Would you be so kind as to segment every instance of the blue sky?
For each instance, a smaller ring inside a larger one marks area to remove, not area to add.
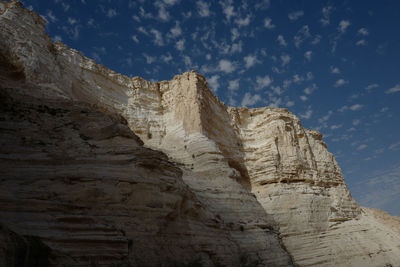
[[[222,101],[231,106],[259,107],[263,106],[286,107],[301,119],[305,127],[322,131],[330,152],[334,153],[342,169],[347,183],[353,195],[361,204],[385,210],[400,217],[400,106],[400,1],[393,0],[371,1],[299,1],[291,0],[228,1],[182,0],[130,1],[48,0],[24,0],[24,6],[34,10],[46,18],[48,32],[54,40],[60,41],[113,70],[129,76],[138,76],[155,81],[171,79],[174,75],[194,69],[206,77],[212,89]]]

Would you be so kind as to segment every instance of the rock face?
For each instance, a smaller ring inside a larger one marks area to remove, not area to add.
[[[397,219],[373,210],[362,208],[351,197],[334,156],[329,153],[320,133],[303,128],[300,121],[286,109],[268,108],[247,109],[227,107],[210,91],[205,78],[193,71],[176,76],[171,81],[149,82],[138,77],[130,78],[109,70],[60,43],[53,43],[44,31],[45,23],[38,15],[25,9],[17,2],[0,2],[0,73],[1,104],[0,133],[1,137],[0,160],[0,222],[22,238],[36,237],[50,250],[51,264],[70,266],[94,263],[129,263],[135,266],[190,262],[198,259],[206,266],[233,266],[257,264],[264,266],[400,266],[400,223]],[[2,236],[3,251],[14,249],[7,231]]]

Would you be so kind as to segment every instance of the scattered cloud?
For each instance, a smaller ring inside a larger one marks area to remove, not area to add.
[[[178,41],[177,41],[175,45],[175,48],[179,51],[183,51],[185,48],[185,41],[186,40],[182,39]]]
[[[228,89],[232,91],[235,91],[239,89],[239,83],[240,79],[236,79],[234,80],[230,80],[229,82]]]
[[[331,6],[327,6],[322,8],[322,19],[321,17],[320,21],[323,26],[329,25],[330,23],[330,16],[334,9],[335,8]]]
[[[298,20],[298,19],[304,15],[304,11],[300,10],[298,11],[292,12],[288,14],[288,16],[289,20],[294,21]]]
[[[374,83],[375,84],[371,84],[366,87],[365,86],[365,90],[370,91],[373,89],[377,88],[380,86],[378,84]]]
[[[330,69],[331,69],[331,73],[334,74],[340,74],[340,69],[337,67],[331,66]]]
[[[305,25],[301,28],[300,28],[296,35],[294,37],[294,41],[296,48],[299,48],[302,43],[311,36],[310,32],[309,27],[308,25]]]
[[[287,45],[287,44],[283,36],[282,35],[278,35],[277,40],[281,46],[282,46],[286,47]]]
[[[117,16],[117,11],[114,9],[108,9],[107,14],[106,12],[106,16],[109,18],[112,18],[116,16]]]
[[[358,34],[364,36],[365,36],[369,35],[369,31],[365,28],[361,28],[358,30]]]
[[[236,70],[236,64],[232,62],[231,61],[226,59],[223,59],[219,61],[218,68],[219,71],[227,73],[231,73]]]
[[[307,51],[304,53],[304,57],[309,61],[311,61],[312,53],[312,51]]]
[[[56,16],[55,16],[51,10],[47,10],[45,18],[48,20],[46,21],[50,21],[54,23],[55,22],[58,20]]]
[[[355,111],[359,110],[364,106],[360,104],[355,104],[349,107],[350,110]]]
[[[151,64],[156,61],[156,58],[152,56],[148,55],[144,53],[143,56],[145,57],[146,61],[147,64]]]
[[[368,147],[366,144],[362,144],[358,146],[357,149],[358,150],[363,150]]]
[[[248,91],[244,96],[241,103],[241,106],[252,106],[261,101],[261,99],[260,95],[257,94],[251,95]]]
[[[400,83],[398,84],[397,84],[393,87],[385,91],[386,94],[397,93],[395,92],[400,92]]]
[[[177,20],[174,27],[170,29],[170,31],[168,35],[168,37],[172,38],[176,38],[180,36],[182,34],[182,30],[180,26],[180,24]]]
[[[223,2],[221,1],[220,3],[222,7],[224,13],[227,20],[228,21],[230,21],[231,17],[233,17],[237,14],[236,13],[234,10],[234,6],[232,5],[232,1],[227,1]]]
[[[335,130],[340,128],[344,125],[341,124],[339,125],[332,125],[330,128],[331,130]]]
[[[344,33],[345,33],[347,29],[351,24],[348,20],[341,20],[338,27],[339,32]]]
[[[202,17],[206,17],[210,16],[210,4],[205,2],[201,0],[199,1],[197,1],[196,6],[197,4],[197,8],[198,14]]]
[[[367,45],[367,41],[363,39],[362,39],[356,42],[357,47],[358,46],[363,46]]]
[[[334,87],[338,88],[339,87],[343,86],[349,83],[349,82],[343,79],[340,79],[336,81],[334,85]]]
[[[311,106],[309,106],[307,110],[303,113],[299,114],[300,118],[304,119],[308,119],[307,120],[311,118],[313,112]]]
[[[400,148],[400,142],[395,143],[391,144],[388,148],[390,149],[388,150],[399,150]]]
[[[302,95],[301,94],[300,99],[304,102],[308,100],[308,97],[304,95]]]
[[[265,17],[264,23],[264,27],[271,30],[272,29],[276,27],[273,23],[272,25],[272,19],[268,17],[266,19]]]
[[[256,90],[259,90],[269,86],[272,82],[272,80],[269,75],[267,75],[262,77],[258,76],[256,77],[256,81],[257,85]]]
[[[285,54],[280,56],[282,63],[282,67],[286,66],[291,61],[291,57],[289,55]]]
[[[218,88],[219,90],[220,85],[218,79],[221,77],[218,75],[212,75],[214,76],[210,76],[212,77],[208,79],[208,83],[210,84],[210,88],[211,88],[213,92],[217,92]]]
[[[132,35],[131,38],[135,43],[139,43],[139,40],[136,35]]]
[[[150,32],[153,34],[154,38],[153,42],[158,46],[162,46],[164,45],[164,41],[162,35],[163,34],[159,31],[155,29],[151,29]]]
[[[250,24],[251,16],[249,15],[247,15],[246,18],[239,18],[235,20],[235,22],[239,27],[248,26]]]
[[[254,66],[256,64],[261,62],[258,60],[256,55],[249,55],[245,57],[244,56],[245,65],[246,69],[248,69]]]

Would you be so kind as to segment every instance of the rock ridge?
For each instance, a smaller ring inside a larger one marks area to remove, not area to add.
[[[0,210],[8,225],[18,226],[15,232],[40,236],[45,244],[54,250],[60,264],[78,264],[90,260],[83,256],[88,248],[82,245],[79,251],[74,251],[70,245],[83,242],[80,238],[64,240],[57,238],[64,230],[45,229],[45,225],[64,225],[69,228],[83,228],[96,223],[94,233],[82,229],[87,242],[98,245],[98,251],[89,250],[95,258],[105,252],[109,262],[126,260],[138,265],[137,256],[152,266],[182,257],[185,263],[198,254],[207,266],[234,266],[241,263],[238,255],[243,254],[250,260],[263,266],[379,266],[400,264],[400,237],[398,221],[359,206],[351,196],[335,158],[328,150],[320,132],[303,128],[300,120],[285,108],[238,108],[225,106],[210,90],[205,77],[193,71],[177,75],[170,81],[151,82],[138,77],[130,78],[110,70],[61,43],[53,43],[46,33],[43,19],[38,15],[23,8],[19,2],[6,2],[0,1],[0,54],[1,63],[0,87],[6,94],[4,103],[14,103],[12,99],[22,99],[18,113],[23,114],[31,109],[35,115],[28,116],[33,128],[42,131],[37,125],[47,127],[42,113],[77,113],[68,108],[87,110],[90,116],[72,130],[61,130],[64,136],[73,136],[72,141],[57,141],[54,127],[41,134],[49,140],[35,140],[34,150],[7,132],[19,130],[27,136],[38,136],[33,132],[24,132],[25,126],[13,125],[11,111],[3,110],[8,117],[2,121],[2,132],[10,147],[2,147],[1,152],[5,178],[0,184],[4,208]],[[43,192],[30,196],[29,187],[16,183],[24,176],[33,181],[36,175],[47,181],[56,178],[54,188],[57,198],[46,196],[47,203],[43,203]],[[52,151],[51,159],[36,150],[41,141],[52,150],[65,149],[75,142],[67,151],[83,161],[78,162]],[[129,187],[133,193],[127,197],[122,188],[110,193],[110,183],[116,176],[135,181]],[[20,219],[26,216],[22,207],[28,198],[35,198],[35,212],[45,212],[29,222],[21,223]],[[91,215],[87,218],[59,201],[58,195],[65,195],[70,200],[86,203],[79,209],[85,209]],[[65,164],[64,178],[43,172],[43,166],[52,166],[60,160]],[[77,196],[68,195],[61,187],[93,182]],[[115,205],[114,212],[105,206],[95,206],[109,212],[97,221],[99,215],[92,205],[94,200]],[[67,167],[68,163],[81,169],[91,168],[100,170],[84,174],[89,180],[78,177],[73,168]],[[52,118],[49,124],[73,123],[81,117],[72,116],[65,118]],[[10,156],[15,161],[31,166],[13,173],[10,169]],[[149,218],[145,223],[120,219],[117,213],[122,212],[127,216]],[[47,100],[47,107],[26,106],[25,102],[37,102],[38,96]],[[160,230],[159,222],[171,221],[172,215],[173,227]],[[60,210],[69,215],[60,221],[51,209]],[[29,160],[11,149],[11,145],[28,154]],[[137,239],[139,246],[130,247],[128,236]],[[116,170],[109,167],[97,167],[109,161],[114,162]],[[128,173],[126,168],[142,174],[137,176]],[[141,190],[150,195],[155,194],[155,201],[148,198]],[[166,244],[173,247],[162,256]],[[6,188],[14,188],[15,194],[6,193]],[[85,150],[76,145],[89,142]],[[151,187],[143,178],[146,174],[151,181]],[[36,224],[38,228],[29,230],[29,223]],[[133,205],[132,211],[119,201]],[[175,189],[172,193],[162,188],[171,187]],[[43,163],[33,160],[44,156]],[[100,171],[106,171],[107,175],[103,178]],[[22,88],[15,96],[12,91]],[[125,231],[125,235],[118,231],[119,227]],[[141,231],[133,229],[137,224]],[[147,248],[140,252],[140,246]],[[57,107],[68,111],[58,111]]]

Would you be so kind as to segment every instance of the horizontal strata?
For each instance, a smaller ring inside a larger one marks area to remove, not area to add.
[[[27,88],[22,95],[31,94],[49,99],[85,102],[93,109],[117,114],[126,119],[126,127],[119,124],[95,125],[88,121],[78,129],[79,133],[74,139],[91,144],[83,149],[76,144],[70,153],[68,143],[54,151],[51,158],[36,147],[31,148],[11,134],[7,135],[9,142],[20,149],[20,153],[2,153],[2,163],[9,167],[10,159],[15,160],[14,168],[27,164],[24,154],[31,158],[43,158],[43,162],[30,162],[26,168],[19,168],[17,172],[8,172],[3,176],[8,178],[1,185],[4,189],[13,178],[15,190],[22,187],[16,182],[28,173],[36,173],[29,179],[39,176],[51,181],[46,171],[47,165],[72,187],[90,183],[91,191],[69,196],[74,201],[87,201],[88,207],[73,207],[74,212],[80,208],[86,212],[95,199],[103,204],[100,217],[106,225],[113,221],[131,237],[150,235],[154,243],[148,244],[140,238],[134,251],[127,250],[118,254],[131,260],[140,254],[153,265],[152,257],[162,260],[179,258],[183,255],[200,255],[211,266],[218,264],[238,264],[240,253],[264,266],[296,264],[302,266],[379,266],[400,263],[400,234],[386,223],[393,220],[377,218],[376,214],[361,208],[350,195],[338,165],[333,155],[329,153],[320,133],[303,128],[299,119],[286,109],[272,108],[260,108],[254,109],[226,107],[209,89],[206,79],[194,71],[175,76],[171,81],[150,82],[138,77],[130,78],[109,70],[60,43],[53,43],[45,33],[43,20],[36,14],[25,9],[15,2],[0,2],[0,53],[9,66],[14,66],[15,72],[3,71],[11,81],[1,76],[1,83],[22,86],[16,79],[22,80]],[[65,131],[75,124],[73,119],[61,129],[50,128],[48,140],[38,140],[50,147],[59,145],[56,131]],[[22,208],[16,194],[8,196],[4,215],[11,219],[13,209]],[[116,177],[125,182],[115,194],[103,194],[98,188],[108,192]],[[159,232],[160,222],[168,221],[174,217],[173,231]],[[164,248],[157,243],[166,244],[178,243],[164,257],[159,254]],[[34,204],[42,211],[51,210],[53,204],[41,207],[42,198]],[[134,194],[127,196],[123,189],[130,186],[137,187]],[[138,149],[133,149],[123,140],[134,138]],[[55,248],[67,248],[46,239],[47,244]],[[110,234],[121,247],[118,232]],[[109,233],[99,221],[100,234]],[[88,232],[86,238],[96,240],[96,234]],[[66,212],[68,205],[62,203],[59,212]],[[82,226],[72,220],[70,226],[75,229]],[[18,223],[29,234],[28,220],[26,225]],[[130,214],[128,204],[138,208]],[[61,158],[65,165],[54,166]],[[63,232],[49,231],[50,235],[57,235]],[[7,127],[15,127],[14,122],[8,122]],[[81,240],[74,236],[72,244]],[[145,248],[146,253],[140,251],[140,245]],[[136,180],[129,184],[132,175]],[[74,157],[78,157],[80,162],[74,162]],[[33,196],[43,198],[42,193]],[[89,153],[83,158],[80,153]],[[24,141],[31,145],[33,140]],[[143,141],[145,148],[138,144]],[[187,197],[191,202],[188,208]],[[144,223],[138,222],[145,217]],[[168,188],[174,188],[171,194]]]

